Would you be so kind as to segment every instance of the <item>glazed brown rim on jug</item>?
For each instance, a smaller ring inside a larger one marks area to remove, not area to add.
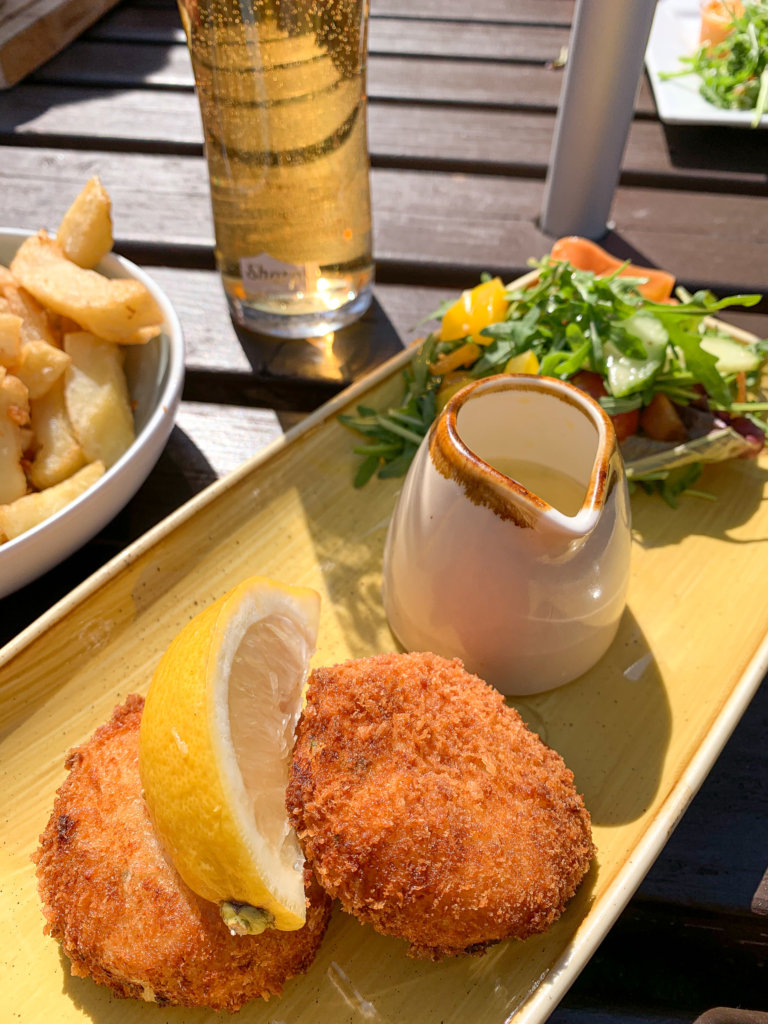
[[[486,506],[501,519],[512,521],[521,528],[533,528],[540,513],[548,512],[553,508],[548,503],[486,462],[468,447],[458,432],[457,421],[459,411],[466,402],[474,398],[478,390],[487,393],[512,390],[542,392],[575,407],[590,416],[597,432],[597,448],[594,465],[581,511],[603,503],[615,474],[611,467],[620,451],[611,419],[596,400],[575,386],[557,378],[515,373],[505,373],[479,379],[468,384],[451,397],[431,427],[428,444],[431,461],[442,476],[461,484],[467,496],[474,504]],[[518,498],[524,498],[530,507],[530,512],[518,504]]]

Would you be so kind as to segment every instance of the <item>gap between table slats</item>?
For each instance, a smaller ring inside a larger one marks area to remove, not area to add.
[[[61,87],[32,83],[16,87],[13,104],[0,105],[0,140],[17,145],[48,146],[154,154],[202,155],[202,132],[197,101],[192,91],[130,89],[116,93],[103,88]],[[552,113],[472,109],[445,104],[431,105],[377,100],[369,103],[369,136],[372,166],[485,174],[503,174],[544,179],[547,170],[555,119]],[[768,132],[733,132],[729,129],[668,127],[648,120],[636,120],[631,128],[623,163],[622,180],[625,184],[768,195]],[[135,139],[136,125],[141,123],[142,139]]]

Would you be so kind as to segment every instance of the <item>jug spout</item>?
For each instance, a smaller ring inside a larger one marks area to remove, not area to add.
[[[460,483],[470,501],[488,505],[500,519],[567,541],[586,537],[598,523],[606,496],[622,468],[615,435],[610,420],[599,405],[582,392],[560,380],[511,373],[481,381],[468,392],[459,394],[455,403],[438,422],[430,441],[430,455],[439,473]]]
[[[603,654],[616,632],[625,602],[631,540],[627,484],[612,421],[592,398],[563,381],[514,373],[475,381],[450,399],[414,458],[391,521],[385,549],[383,587],[385,608],[394,634],[406,648],[460,657],[468,668],[509,694],[533,693],[569,681],[588,669]]]

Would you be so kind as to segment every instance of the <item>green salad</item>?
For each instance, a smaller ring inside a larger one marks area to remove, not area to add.
[[[739,295],[719,300],[705,290],[690,296],[678,288],[676,304],[649,300],[639,291],[644,279],[624,276],[625,265],[604,277],[565,262],[548,257],[531,263],[537,272],[519,286],[504,286],[498,278],[488,280],[444,306],[427,319],[442,319],[441,328],[426,335],[404,372],[404,392],[398,406],[382,410],[360,405],[354,414],[341,416],[342,423],[363,437],[353,450],[361,457],[354,484],[361,487],[374,475],[383,478],[403,475],[422,439],[446,400],[468,381],[506,371],[531,372],[571,381],[596,397],[614,422],[631,481],[657,491],[673,504],[681,491],[690,488],[704,462],[758,453],[764,442],[768,404],[761,393],[760,380],[768,351],[768,340],[749,343],[737,340],[710,317],[724,308],[756,305],[760,295]]]
[[[746,0],[742,3],[722,4],[731,20],[726,37],[712,45],[705,41],[693,55],[680,57],[683,69],[660,74],[664,80],[695,73],[700,79],[699,92],[708,102],[722,109],[754,111],[752,124],[755,128],[768,108],[768,0]]]

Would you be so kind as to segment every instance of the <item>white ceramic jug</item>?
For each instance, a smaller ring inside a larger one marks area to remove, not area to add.
[[[507,694],[529,694],[561,685],[583,674],[602,656],[615,636],[625,604],[631,544],[629,500],[623,464],[612,423],[598,403],[577,388],[557,379],[508,373],[473,382],[456,394],[438,417],[413,460],[390,523],[384,555],[383,592],[385,610],[395,636],[406,649],[462,658],[466,667]]]

